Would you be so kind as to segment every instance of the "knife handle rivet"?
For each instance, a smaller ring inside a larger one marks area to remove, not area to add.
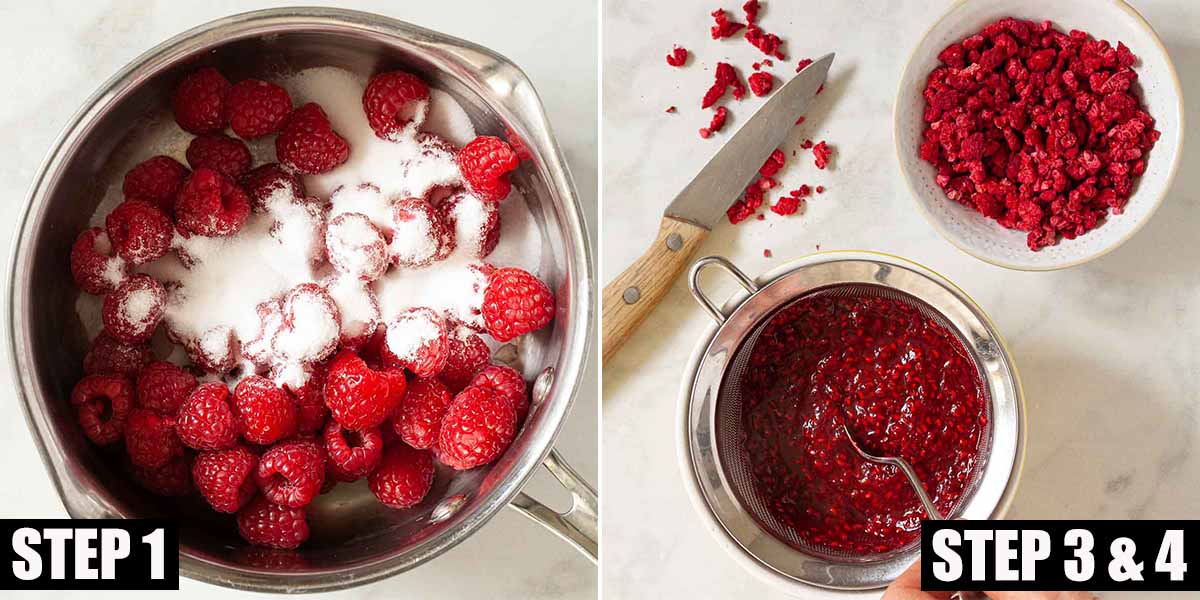
[[[683,246],[683,241],[682,236],[678,233],[671,233],[666,240],[666,245],[668,249],[674,252],[679,251]]]
[[[640,299],[640,290],[636,287],[631,286],[631,287],[625,289],[622,296],[625,303],[631,305],[637,303]]]

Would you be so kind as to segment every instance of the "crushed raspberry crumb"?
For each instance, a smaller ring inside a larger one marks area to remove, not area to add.
[[[677,111],[676,107],[672,105],[668,107],[665,111],[667,113],[676,113]]]
[[[756,25],[752,24],[747,27],[745,37],[746,41],[757,48],[766,55],[771,56],[780,60],[785,60],[786,56],[780,48],[782,44],[782,39],[775,34],[766,32]]]
[[[773,87],[774,83],[774,78],[770,73],[764,72],[758,72],[749,76],[748,81],[751,91],[757,96],[761,97],[769,94]]]
[[[669,66],[680,67],[684,65],[688,57],[689,53],[687,49],[677,46],[675,46],[670,54],[667,55],[666,60]]]
[[[798,210],[800,205],[803,200],[800,198],[788,195],[780,198],[775,204],[770,207],[771,211],[783,216],[795,214]]]
[[[702,138],[706,138],[710,137],[712,133],[716,132],[723,128],[729,111],[723,106],[721,106],[716,108],[710,122],[709,126],[700,130],[700,134]]]
[[[823,194],[825,190],[824,186],[820,185],[816,186],[815,191],[818,194]]]
[[[799,73],[813,63],[813,59],[809,58],[805,58],[800,60],[796,68],[796,72]]]
[[[770,258],[772,257],[772,253],[770,249],[764,249],[763,252],[763,256],[766,258]]]
[[[754,24],[757,20],[761,7],[758,0],[747,0],[742,7],[745,14],[746,21],[751,24]]]
[[[764,177],[772,177],[780,171],[784,165],[786,158],[782,150],[776,148],[760,168],[759,173]]]
[[[813,141],[810,139],[805,139],[800,146],[803,149],[811,149],[814,145]]]
[[[797,120],[795,124],[798,125],[805,123],[806,118],[802,116],[797,119]]]
[[[734,86],[734,97],[740,99],[738,89],[742,90],[741,95],[744,95],[744,89],[733,66],[728,63],[722,62],[718,62],[715,69],[714,78],[714,82],[702,99],[702,103],[701,108],[708,108],[717,102],[726,92],[730,86]]]
[[[717,9],[711,13],[715,23],[711,28],[711,35],[714,40],[731,37],[747,25],[732,20],[727,12],[722,9]]]
[[[832,153],[823,139],[814,146],[813,145],[814,162],[816,167],[823,170],[828,166],[830,157]]]

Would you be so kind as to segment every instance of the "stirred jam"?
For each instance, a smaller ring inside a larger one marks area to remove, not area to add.
[[[985,398],[977,368],[957,336],[904,301],[867,295],[838,296],[819,294],[800,299],[773,316],[756,341],[741,381],[743,436],[756,492],[773,519],[795,533],[805,547],[860,555],[882,553],[903,547],[917,538],[924,511],[898,469],[865,461],[853,451],[842,430],[843,422],[869,453],[906,458],[913,466],[940,510],[949,514],[963,494],[979,461],[980,438],[988,431]]]

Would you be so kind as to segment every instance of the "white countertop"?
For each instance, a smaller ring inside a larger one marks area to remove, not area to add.
[[[821,183],[829,190],[809,202],[804,215],[718,226],[697,255],[724,254],[753,276],[816,249],[874,249],[898,254],[934,268],[965,289],[987,310],[1009,342],[1028,395],[1029,441],[1025,471],[1010,518],[1172,519],[1200,517],[1200,397],[1195,388],[1200,366],[1200,246],[1195,243],[1200,217],[1193,191],[1200,186],[1200,171],[1183,167],[1171,193],[1153,220],[1121,249],[1085,266],[1054,273],[1022,273],[989,266],[956,250],[919,217],[897,167],[891,139],[891,104],[908,52],[950,2],[946,0],[791,2],[765,2],[762,25],[786,38],[790,66],[776,66],[773,72],[790,78],[798,58],[838,52],[829,83],[796,135],[829,142],[836,149],[832,171],[816,171],[809,151],[785,169],[782,190]],[[605,371],[603,408],[604,480],[603,582],[606,598],[782,598],[733,564],[704,530],[685,495],[675,450],[676,409],[682,368],[710,317],[694,302],[681,280]],[[741,40],[709,40],[710,11],[719,6],[740,12],[741,1],[658,0],[652,9],[634,0],[604,0],[603,226],[602,282],[608,282],[645,249],[657,230],[661,210],[727,138],[728,131],[703,141],[696,135],[709,116],[697,108],[717,60],[731,59],[744,70],[762,54]],[[1157,28],[1177,65],[1191,114],[1183,165],[1198,164],[1196,106],[1200,99],[1200,12],[1182,2],[1141,0],[1134,3]],[[685,69],[668,68],[663,59],[674,43],[697,53]],[[731,131],[761,103],[752,98],[732,105]],[[719,299],[734,289],[729,281],[713,282]],[[663,113],[671,104],[679,107],[678,115]]]
[[[0,212],[0,247],[9,249],[15,221],[33,175],[56,136],[76,109],[106,78],[143,51],[177,33],[210,20],[254,8],[315,3],[208,0],[202,2],[144,1],[80,2],[65,0],[0,5],[0,75],[7,89],[0,114],[5,143],[0,148],[0,189],[9,209]],[[503,53],[526,71],[539,91],[571,167],[595,240],[596,170],[596,13],[551,0],[530,1],[521,9],[487,0],[450,3],[379,1],[336,2],[339,6],[377,12],[480,43]],[[470,539],[438,559],[411,572],[366,587],[320,596],[330,598],[596,598],[597,578],[594,566],[558,538],[514,511],[506,509]],[[66,516],[39,460],[12,391],[0,399],[0,452],[8,466],[0,492],[0,518]],[[591,367],[556,447],[591,482],[597,481],[596,369]],[[182,579],[178,598],[243,598],[249,595]],[[540,470],[527,491],[560,507],[568,500],[553,479]],[[161,593],[35,592],[31,598],[159,598]],[[13,389],[6,357],[0,373],[0,389]]]

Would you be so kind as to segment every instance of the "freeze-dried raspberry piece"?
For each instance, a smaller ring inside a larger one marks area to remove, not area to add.
[[[115,290],[105,297],[102,309],[102,319],[105,330],[109,335],[126,344],[133,345],[147,341],[153,333],[164,312],[166,299],[166,291],[160,283],[148,275],[138,274],[129,277]]]
[[[133,379],[141,369],[153,359],[153,354],[148,344],[126,344],[102,331],[93,341],[92,347],[85,356],[83,363],[84,372],[90,375],[103,374],[113,374],[120,375]]]
[[[161,467],[174,458],[183,455],[183,444],[175,433],[174,418],[157,414],[153,411],[144,409],[135,409],[128,416],[124,433],[126,452],[135,466],[150,468]]]
[[[471,386],[465,389],[453,399],[440,426],[436,448],[438,460],[456,470],[466,470],[487,464],[495,460],[508,448],[515,436],[517,428],[516,413],[510,401],[487,388]]]
[[[754,24],[757,20],[761,7],[758,0],[747,0],[742,7],[745,14],[746,21],[751,24]]]
[[[796,68],[796,72],[798,73],[802,71],[814,62],[812,58],[805,58],[800,60]]]
[[[823,194],[825,190],[824,186],[820,185],[819,185],[815,187],[815,192],[818,194]]]
[[[526,388],[526,382],[520,373],[511,367],[493,364],[482,367],[470,381],[468,385],[473,386],[488,388],[511,403],[516,413],[518,426],[523,423],[528,412],[530,404]]]
[[[214,68],[204,67],[184,77],[176,89],[173,100],[173,108],[175,119],[182,129],[195,135],[223,130],[227,122],[227,114],[225,108],[225,99],[231,87],[230,83]]]
[[[388,321],[385,341],[385,354],[390,364],[404,367],[418,377],[431,377],[440,373],[446,364],[448,353],[448,329],[445,319],[438,313],[428,308],[419,307],[407,309]]]
[[[275,84],[255,79],[249,79],[238,82],[231,87],[226,97],[225,101],[230,127],[236,135],[243,139],[252,139],[275,133],[292,110],[292,101],[286,90]]]
[[[455,244],[452,232],[435,209],[427,202],[418,198],[404,198],[395,200],[392,206],[392,218],[393,228],[391,240],[387,248],[389,257],[394,264],[407,268],[417,268],[426,266],[437,260],[444,259],[453,251]]]
[[[437,210],[449,234],[451,243],[447,244],[451,249],[458,248],[473,258],[482,259],[490,255],[500,240],[500,211],[498,206],[494,203],[484,201],[467,192],[459,192],[442,201]],[[443,252],[448,256],[450,252]]]
[[[732,85],[735,99],[741,99],[744,95],[745,90],[733,66],[724,62],[717,62],[714,74],[714,83],[705,94],[702,100],[702,108],[708,108],[717,102]]]
[[[287,550],[295,549],[308,539],[310,531],[306,518],[305,508],[291,508],[272,503],[263,496],[258,496],[242,509],[238,511],[237,522],[240,535],[249,542],[257,546]]]
[[[360,431],[347,430],[332,419],[325,427],[321,438],[328,458],[329,471],[338,481],[351,482],[363,478],[375,470],[383,456],[384,443],[382,435],[378,427]]]
[[[218,172],[227,177],[235,179],[241,176],[249,170],[252,163],[252,155],[244,142],[227,136],[221,133],[211,133],[194,138],[189,145],[185,154],[187,160],[192,169],[207,168]]]
[[[366,281],[374,281],[383,275],[388,265],[388,245],[383,235],[372,223],[366,215],[359,213],[342,213],[332,219],[328,224],[325,235],[325,243],[330,264],[341,273]]]
[[[410,382],[404,399],[392,417],[392,428],[404,443],[419,449],[428,449],[434,446],[440,423],[453,396],[444,383],[435,378],[417,378]]]
[[[757,48],[765,54],[780,60],[785,60],[786,56],[781,50],[782,40],[775,34],[766,32],[754,24],[750,24],[747,28],[745,37],[746,41]]]
[[[379,426],[402,403],[408,386],[403,373],[400,369],[375,370],[353,351],[343,349],[330,363],[324,387],[324,397],[333,418],[344,428],[361,431]]]
[[[215,326],[194,338],[186,340],[183,346],[193,364],[209,373],[220,374],[227,373],[235,367],[240,354],[240,346],[233,330],[226,326]]]
[[[308,103],[296,109],[284,122],[275,143],[277,157],[280,163],[297,173],[306,174],[317,174],[329,171],[344,163],[349,157],[350,149],[348,142],[334,131],[323,109],[315,103]]]
[[[714,25],[710,28],[712,39],[716,40],[730,37],[745,27],[747,25],[732,20],[729,14],[724,9],[717,9],[710,14],[714,19]]]
[[[123,192],[126,199],[149,201],[168,214],[172,211],[175,197],[189,173],[187,168],[169,156],[158,155],[144,161],[133,167],[125,176],[123,182]]]
[[[785,164],[786,160],[786,156],[782,150],[777,148],[772,153],[760,168],[759,173],[764,177],[773,177],[780,171]]]
[[[377,137],[387,140],[397,139],[405,130],[416,131],[423,123],[429,106],[429,88],[419,77],[403,71],[391,71],[374,75],[370,78],[363,94],[362,103],[369,124]]]
[[[335,351],[340,335],[340,315],[336,304],[325,289],[314,283],[305,283],[295,287],[285,295],[281,305],[282,321],[270,344],[276,356],[286,363],[309,364],[325,359]]]
[[[337,306],[340,319],[340,343],[341,347],[357,348],[366,343],[375,331],[380,321],[380,311],[377,297],[368,283],[354,277],[346,276],[339,276],[325,280],[323,285]]]
[[[249,442],[257,444],[270,444],[293,435],[296,431],[296,402],[287,392],[265,378],[257,375],[253,375],[241,381],[234,390],[234,404],[235,414],[241,427],[243,437]]]
[[[233,236],[243,227],[250,211],[250,203],[244,192],[229,178],[209,168],[197,168],[186,180],[176,199],[175,212],[179,227],[186,233],[210,237]]]
[[[136,380],[136,403],[138,407],[154,410],[165,415],[176,415],[180,407],[198,384],[195,376],[183,369],[169,362],[163,361],[156,361],[148,364],[139,371]]]
[[[783,216],[795,214],[798,210],[800,205],[803,201],[801,198],[794,196],[785,196],[780,198],[775,204],[770,207],[771,211]]]
[[[176,420],[176,432],[183,444],[193,449],[207,451],[224,449],[234,446],[240,435],[240,426],[230,402],[230,393],[225,384],[218,381],[203,384],[195,388],[179,408]]]
[[[553,319],[555,312],[555,298],[548,286],[528,272],[517,268],[500,268],[491,274],[484,295],[482,312],[489,334],[498,341],[505,342],[544,327]]]
[[[417,505],[428,493],[432,486],[435,473],[431,452],[407,447],[401,444],[393,446],[387,449],[378,467],[368,478],[368,486],[379,502],[391,508],[402,509]]]
[[[185,456],[178,456],[164,465],[153,468],[148,468],[131,465],[130,469],[133,479],[143,488],[156,495],[164,497],[182,497],[191,495],[195,490],[192,481],[192,462]]]
[[[727,109],[723,106],[716,108],[710,122],[709,127],[699,129],[700,138],[708,139],[713,133],[718,131],[724,126],[728,113]]]
[[[239,181],[240,185],[250,201],[254,210],[260,212],[265,210],[270,199],[282,190],[286,197],[297,199],[305,197],[306,191],[303,185],[298,178],[285,170],[277,163],[268,163],[255,168],[245,173]]]
[[[823,170],[828,166],[832,151],[829,149],[824,139],[813,146],[814,162],[816,167]]]
[[[774,78],[770,73],[764,72],[752,73],[748,78],[748,82],[751,90],[754,95],[761,97],[769,94],[773,87],[774,83]]]
[[[449,388],[452,392],[456,393],[466,387],[478,370],[488,364],[492,352],[485,341],[468,328],[455,326],[448,337],[447,356],[446,365],[438,376]]]
[[[173,226],[169,217],[152,203],[139,200],[126,200],[117,206],[106,218],[106,232],[117,254],[130,264],[139,265],[153,261],[163,256],[170,250]]]
[[[811,149],[814,145],[814,144],[811,139],[806,139],[801,143],[800,148],[805,149]]]
[[[325,452],[323,446],[314,440],[299,439],[281,442],[263,453],[254,472],[254,478],[263,495],[268,499],[280,505],[295,508],[306,506],[317,496],[322,486],[325,475]]]
[[[229,449],[200,453],[193,462],[192,477],[197,489],[213,509],[218,512],[230,514],[236,512],[254,497],[257,491],[253,476],[253,472],[258,462],[258,457],[246,447],[239,445]]]
[[[672,52],[667,55],[666,60],[667,64],[674,67],[680,67],[684,65],[688,57],[689,53],[687,49],[675,45]]]
[[[132,407],[134,390],[130,380],[120,375],[90,375],[85,377],[76,384],[71,394],[70,401],[77,413],[77,420],[87,438],[97,445],[109,445],[122,439],[126,425],[126,421]]]
[[[507,197],[511,189],[508,173],[512,172],[519,166],[520,160],[513,148],[500,138],[489,136],[478,136],[461,149],[458,155],[457,160],[462,176],[472,191],[484,201],[500,202]]]
[[[104,295],[116,288],[125,278],[128,272],[128,265],[125,260],[116,254],[107,234],[102,229],[94,227],[81,232],[72,246],[70,257],[72,278],[83,292],[95,295]]]

